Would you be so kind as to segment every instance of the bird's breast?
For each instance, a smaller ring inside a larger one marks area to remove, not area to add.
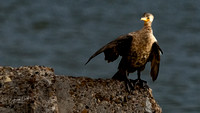
[[[147,61],[150,54],[151,49],[152,45],[155,41],[157,41],[155,37],[154,37],[152,33],[147,33],[149,34],[142,34],[137,36],[132,40],[132,44],[131,45],[129,59],[132,64],[133,65],[137,66],[137,65],[139,66],[144,65]]]

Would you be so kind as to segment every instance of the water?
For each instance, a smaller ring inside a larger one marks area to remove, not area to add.
[[[102,1],[92,0],[59,0],[34,0],[30,1],[26,0],[9,0],[5,1],[1,0],[0,9],[0,64],[4,66],[11,66],[16,67],[28,65],[43,65],[55,68],[55,73],[59,75],[86,76],[94,78],[111,78],[116,71],[119,60],[108,64],[103,60],[104,58],[103,54],[96,57],[86,66],[83,65],[95,51],[108,42],[123,34],[140,29],[143,25],[143,22],[139,19],[144,12],[150,12],[154,14],[155,18],[153,24],[154,34],[164,52],[164,55],[162,55],[160,71],[158,79],[153,83],[149,75],[149,64],[143,74],[142,78],[148,81],[148,83],[153,90],[154,96],[162,108],[164,113],[198,113],[200,110],[200,89],[199,85],[200,81],[200,69],[199,71],[200,63],[200,31],[199,23],[200,17],[200,1],[194,0],[185,1],[181,0],[174,1],[174,0],[163,1],[159,0],[150,0],[136,1],[132,0],[128,1],[112,0]],[[136,78],[135,74],[131,74],[130,78]]]

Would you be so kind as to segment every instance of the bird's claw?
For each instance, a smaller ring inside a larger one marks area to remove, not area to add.
[[[125,79],[125,84],[126,88],[129,93],[134,90],[134,86],[130,80],[131,79],[127,79],[126,81]]]
[[[134,86],[134,87],[138,87],[139,85],[139,87],[144,89],[147,88],[148,88],[147,81],[141,80],[142,79],[131,80],[130,78],[130,82],[135,85]]]
[[[125,80],[125,85],[128,92],[130,93],[130,92],[135,90],[136,89],[140,88],[144,89],[149,88],[147,84],[147,81],[146,81],[139,79],[134,80],[130,79],[126,79],[128,80]]]

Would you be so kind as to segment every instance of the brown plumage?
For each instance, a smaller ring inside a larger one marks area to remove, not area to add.
[[[103,52],[105,56],[105,60],[109,62],[113,62],[115,60],[120,56],[122,56],[122,58],[120,62],[118,67],[118,71],[113,77],[113,79],[124,80],[128,79],[127,77],[129,73],[132,73],[136,71],[138,72],[138,78],[140,81],[140,72],[144,70],[146,63],[150,61],[151,63],[151,70],[150,74],[154,82],[157,78],[159,70],[160,58],[160,53],[162,53],[162,51],[159,46],[157,41],[153,34],[153,32],[151,26],[154,17],[152,14],[148,13],[144,13],[143,17],[140,19],[144,21],[144,26],[142,29],[135,32],[131,32],[125,35],[123,35],[112,41],[107,44],[94,53],[89,59],[86,64],[93,58]]]

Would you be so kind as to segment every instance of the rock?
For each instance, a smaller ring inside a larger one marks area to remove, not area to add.
[[[93,79],[85,77],[79,77],[61,76],[57,76],[56,79],[55,86],[58,90],[56,92],[57,97],[58,101],[58,105],[60,113],[72,112],[75,113],[85,113],[86,111],[90,113],[123,113],[123,112],[130,113],[134,112],[135,113],[161,113],[162,109],[160,107],[156,102],[152,95],[152,91],[149,87],[144,89],[137,86],[136,86],[134,91],[130,93],[127,92],[125,87],[124,82],[122,82],[110,79]],[[65,106],[65,110],[60,108],[64,108],[62,107]]]
[[[34,66],[32,67],[22,67],[18,68],[6,67],[0,67],[0,112],[7,113],[54,113],[58,112],[57,99],[56,95],[55,94],[55,89],[54,85],[55,81],[55,76],[52,68],[50,68],[39,66]]]
[[[139,113],[161,113],[162,109],[160,107],[156,102],[152,95],[152,90],[149,88],[141,88],[136,86],[134,91],[130,93],[127,92],[125,87],[124,82],[122,82],[110,79],[93,79],[85,77],[81,77],[61,76],[55,75],[53,69],[51,68],[40,66],[28,66],[26,67],[15,68],[9,67],[0,67],[0,112],[7,113],[71,113],[126,113],[130,113],[134,112]]]

